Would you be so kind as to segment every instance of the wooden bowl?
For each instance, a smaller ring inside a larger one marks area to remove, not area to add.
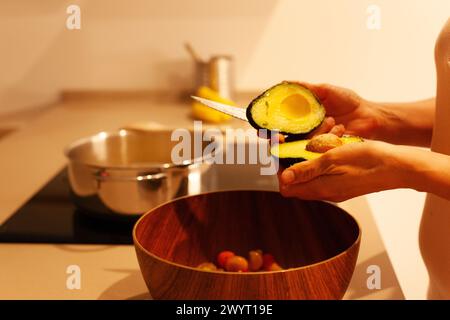
[[[316,201],[306,201],[282,197],[278,192],[264,191],[224,191],[180,198],[162,205],[143,215],[134,227],[133,237],[141,272],[152,297],[156,299],[341,299],[346,291],[354,270],[359,249],[361,231],[355,219],[343,210],[329,203]],[[243,273],[200,270],[194,267],[203,262],[214,261],[219,251],[230,250],[244,257],[253,249],[260,249],[273,255],[278,263],[286,270],[270,272],[247,272]]]

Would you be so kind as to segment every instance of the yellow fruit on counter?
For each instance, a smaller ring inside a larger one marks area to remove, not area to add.
[[[210,108],[200,103],[201,102],[194,101],[192,105],[192,114],[195,119],[213,123],[220,123],[228,120],[232,117],[228,115]],[[216,91],[209,88],[204,85],[197,90],[196,95],[203,98],[225,104],[235,106],[236,104],[232,101],[228,99],[221,97]]]

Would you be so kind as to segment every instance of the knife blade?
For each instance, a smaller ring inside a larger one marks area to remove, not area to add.
[[[196,96],[192,96],[190,97],[201,103],[211,108],[241,120],[249,122],[246,116],[246,108],[236,107],[224,104],[214,101],[202,98]]]

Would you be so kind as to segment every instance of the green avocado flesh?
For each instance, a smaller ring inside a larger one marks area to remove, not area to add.
[[[267,90],[252,101],[247,109],[247,117],[251,125],[257,129],[262,129],[277,130],[284,134],[304,134],[310,132],[321,124],[325,116],[325,109],[316,96],[308,89],[296,83],[286,82],[282,82]]]
[[[273,156],[279,159],[281,166],[288,167],[296,163],[308,160],[311,160],[320,157],[323,153],[314,152],[306,150],[306,147],[310,140],[302,140],[284,143],[275,145],[271,147],[270,152]],[[339,139],[342,141],[343,145],[353,143],[363,142],[364,140],[362,138],[354,136],[344,136]]]

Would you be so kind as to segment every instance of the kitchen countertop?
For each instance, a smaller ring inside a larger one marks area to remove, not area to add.
[[[133,245],[64,245],[42,244],[0,244],[0,259],[2,263],[0,267],[0,299],[151,299],[140,273]],[[361,248],[354,274],[344,299],[404,299],[403,295],[391,264],[369,211],[366,200],[361,197],[341,204],[341,206],[347,210],[357,218],[363,230]],[[379,265],[382,275],[382,290],[369,290],[366,285],[368,275],[366,270],[369,265]],[[69,265],[76,265],[80,267],[81,273],[81,290],[70,290],[66,288],[67,275],[66,270]]]
[[[163,101],[142,97],[83,97],[67,98],[44,110],[20,127],[20,129],[0,139],[0,168],[2,175],[0,182],[0,224],[4,221],[20,207],[56,173],[65,166],[66,161],[62,151],[65,146],[76,139],[104,130],[111,130],[138,122],[141,128],[167,128],[192,127],[192,121],[189,117],[189,107],[185,104],[172,101]],[[0,299],[150,299],[140,274],[133,246],[25,244],[0,244]],[[381,235],[366,197],[360,197],[339,204],[358,219],[363,229],[361,250],[354,276],[345,297],[349,299],[403,299],[404,295],[391,263]],[[66,285],[66,270],[69,265],[78,265],[81,269],[81,280],[82,286],[80,290],[67,290]],[[369,290],[366,285],[368,265],[379,265],[382,273],[382,290]],[[232,121],[229,125],[233,127],[247,126],[244,122]]]

